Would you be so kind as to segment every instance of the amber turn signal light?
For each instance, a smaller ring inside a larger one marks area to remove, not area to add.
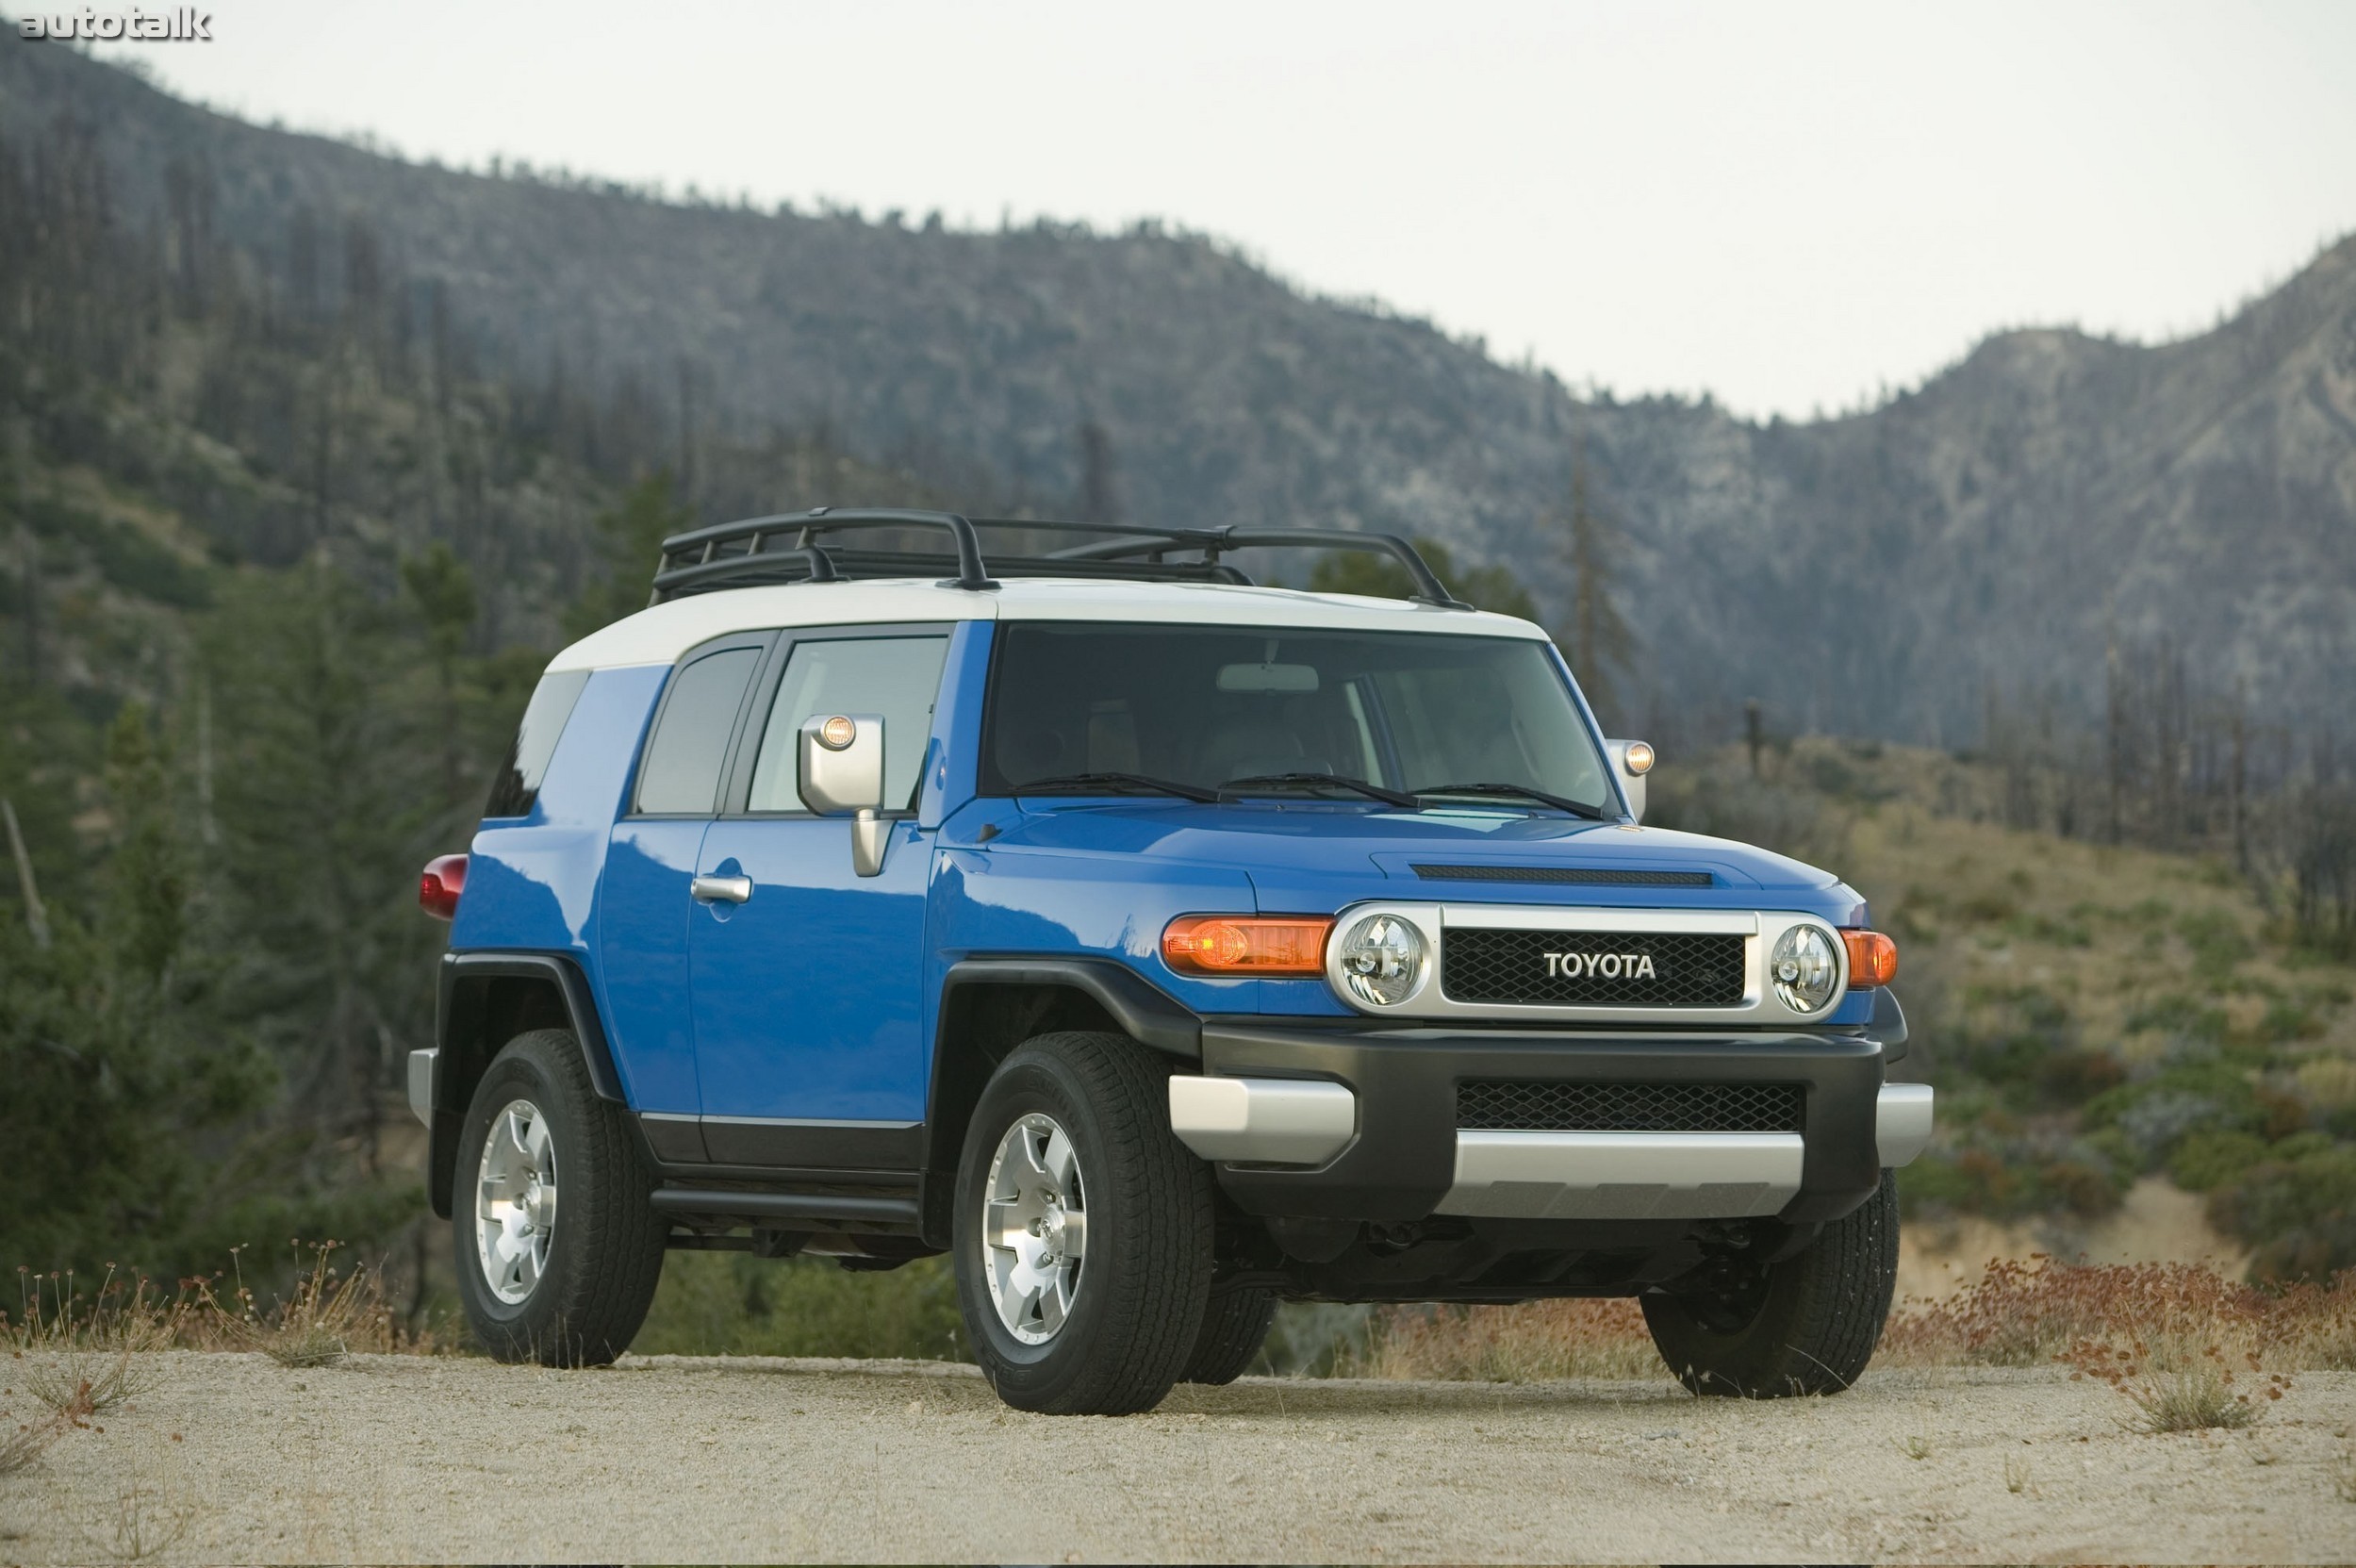
[[[1841,933],[1848,952],[1849,964],[1849,984],[1852,989],[1862,989],[1889,983],[1898,973],[1898,951],[1896,942],[1886,934],[1866,930],[1845,930]]]
[[[1162,954],[1171,966],[1179,972],[1237,978],[1277,976],[1314,976],[1322,974],[1324,945],[1333,924],[1331,918],[1235,916],[1188,916],[1173,920],[1162,934]]]

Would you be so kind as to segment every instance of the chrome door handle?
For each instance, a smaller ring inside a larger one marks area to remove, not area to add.
[[[699,874],[692,878],[690,887],[692,898],[702,902],[725,901],[741,904],[752,897],[753,882],[749,876],[722,876]]]

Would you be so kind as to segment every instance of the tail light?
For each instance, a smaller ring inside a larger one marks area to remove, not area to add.
[[[426,913],[445,921],[453,919],[465,884],[469,856],[463,853],[442,855],[427,863],[420,875],[419,899],[420,906]]]
[[[1892,937],[1876,932],[1852,929],[1841,932],[1848,952],[1850,989],[1863,989],[1889,983],[1898,972],[1898,948]]]
[[[1191,916],[1173,920],[1162,934],[1162,955],[1174,969],[1186,973],[1240,978],[1277,976],[1315,976],[1323,973],[1324,945],[1334,922],[1328,917],[1278,917],[1234,916]]]

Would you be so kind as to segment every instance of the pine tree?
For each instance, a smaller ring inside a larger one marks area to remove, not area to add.
[[[1564,511],[1559,520],[1566,563],[1572,577],[1569,600],[1570,624],[1566,651],[1580,686],[1598,712],[1618,707],[1613,671],[1626,668],[1636,651],[1636,638],[1614,602],[1612,591],[1622,536],[1616,523],[1592,501],[1589,468],[1583,442],[1573,446]]]
[[[695,526],[695,512],[676,498],[668,470],[658,470],[643,477],[624,493],[618,506],[597,516],[594,525],[601,569],[564,617],[568,635],[578,638],[646,607],[664,538]]]

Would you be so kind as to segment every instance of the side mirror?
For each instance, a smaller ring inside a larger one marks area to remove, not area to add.
[[[878,715],[813,716],[800,726],[798,738],[799,793],[805,806],[819,816],[851,815],[852,857],[855,873],[865,878],[881,873],[890,824],[880,816],[884,789],[884,720]]]
[[[1649,743],[1639,740],[1611,740],[1606,742],[1608,755],[1633,817],[1639,823],[1642,820],[1646,806],[1646,777],[1653,768],[1656,759],[1654,749]]]

